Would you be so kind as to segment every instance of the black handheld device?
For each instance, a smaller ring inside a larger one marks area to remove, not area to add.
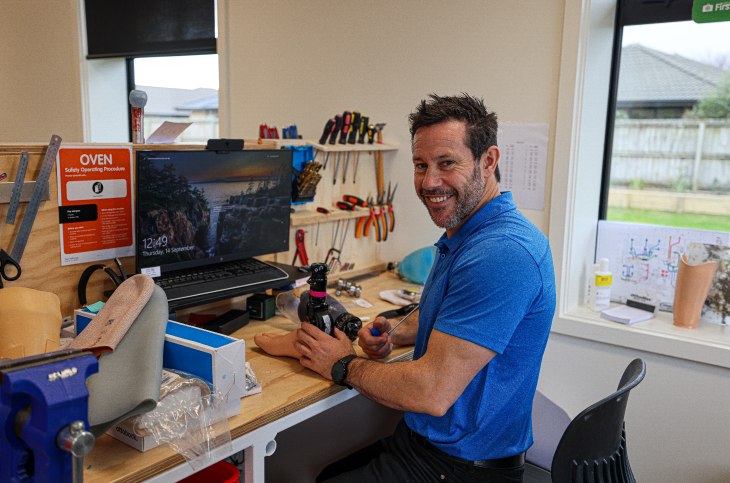
[[[325,264],[315,263],[311,265],[311,277],[307,280],[310,285],[309,298],[307,304],[306,316],[308,321],[327,334],[334,336],[332,318],[329,311],[329,307],[326,300],[327,278],[328,267]]]

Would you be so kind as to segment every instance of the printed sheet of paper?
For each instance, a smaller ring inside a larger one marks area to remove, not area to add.
[[[132,171],[132,147],[63,146],[59,149],[57,157],[57,173],[61,251],[61,266],[111,259],[115,257],[134,256],[134,227]]]
[[[610,301],[624,303],[632,293],[658,298],[659,310],[672,311],[679,260],[682,254],[689,256],[692,242],[720,245],[729,245],[730,233],[694,229],[607,221],[601,220],[598,225],[598,231],[596,251],[596,263],[602,258],[609,258],[609,270],[613,275]]]
[[[512,191],[513,199],[518,208],[544,210],[544,204],[549,126],[547,123],[529,123],[499,122],[498,143],[501,154],[498,164],[501,178],[499,185],[501,191]]]
[[[174,143],[174,141],[183,131],[189,127],[192,123],[178,123],[165,121],[146,139],[146,143],[153,144],[169,144]]]

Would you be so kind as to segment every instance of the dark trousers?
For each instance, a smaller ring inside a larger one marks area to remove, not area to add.
[[[330,483],[427,483],[431,482],[464,483],[486,482],[491,483],[523,483],[524,466],[514,469],[492,469],[473,467],[449,460],[439,451],[422,446],[411,433],[404,420],[401,420],[392,436],[383,439],[352,454],[328,466],[321,472],[316,481]]]

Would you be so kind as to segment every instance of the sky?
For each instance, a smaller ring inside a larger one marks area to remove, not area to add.
[[[200,87],[218,89],[219,85],[218,55],[213,53],[208,55],[175,56],[161,57],[139,58],[134,60],[135,84],[144,86],[167,87],[189,89],[195,89]]]
[[[622,42],[624,46],[636,43],[670,54],[677,54],[695,60],[708,63],[710,59],[725,55],[730,61],[730,22],[724,22],[697,24],[692,21],[665,23],[624,27]]]

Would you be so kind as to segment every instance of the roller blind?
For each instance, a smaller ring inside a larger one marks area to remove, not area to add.
[[[692,20],[693,0],[623,0],[622,11],[622,25],[635,25]]]
[[[88,58],[125,57],[133,57],[216,52],[215,25],[215,0],[85,0],[85,6],[88,50]]]

